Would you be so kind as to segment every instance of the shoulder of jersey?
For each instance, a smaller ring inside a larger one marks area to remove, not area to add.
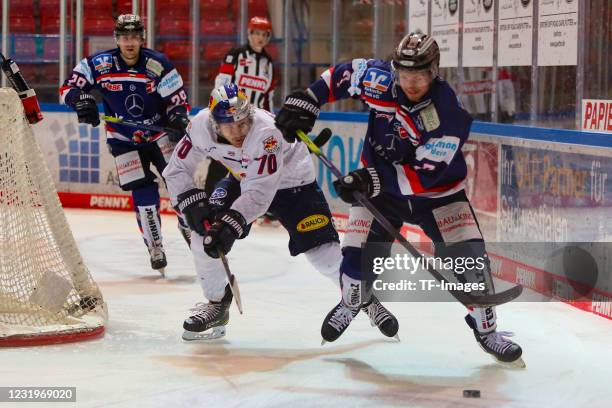
[[[393,90],[394,84],[394,76],[391,67],[390,62],[381,60],[369,59],[365,65],[365,67],[360,67],[359,78],[367,96],[373,99],[385,101],[394,101],[395,97]],[[370,92],[367,91],[369,87]]]
[[[143,47],[141,50],[142,54],[147,57],[155,59],[161,62],[165,62],[169,60],[168,59],[167,57],[164,53],[152,49]]]
[[[206,143],[206,140],[211,139],[210,133],[212,129],[210,125],[209,118],[210,114],[208,108],[200,110],[190,121],[191,129],[189,135],[194,145],[202,145]]]
[[[259,108],[253,107],[254,115],[254,124],[259,127],[269,128],[273,130],[277,130],[275,123],[275,118],[273,114],[263,109]]]
[[[436,88],[434,96],[435,102],[442,105],[446,108],[455,108],[460,106],[455,92],[449,84],[444,80],[438,77],[435,80],[436,84]]]

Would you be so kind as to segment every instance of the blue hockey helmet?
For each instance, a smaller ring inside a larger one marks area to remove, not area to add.
[[[214,120],[218,124],[237,122],[251,116],[252,109],[248,99],[244,92],[237,87],[237,85],[232,83],[215,88],[212,92],[210,96],[208,107]]]

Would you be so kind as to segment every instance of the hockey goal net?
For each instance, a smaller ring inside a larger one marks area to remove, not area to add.
[[[92,278],[81,257],[59,201],[55,187],[41,151],[35,139],[31,128],[25,117],[21,101],[13,89],[0,88],[0,346],[34,345],[75,341],[103,335],[106,319],[106,308],[100,290]]]

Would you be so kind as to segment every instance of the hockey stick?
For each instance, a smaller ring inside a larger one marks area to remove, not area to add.
[[[230,271],[228,262],[226,257],[222,250],[218,249],[218,253],[223,265],[230,288],[236,302],[237,307],[240,313],[243,314],[242,302],[238,285],[237,281],[234,275]]]
[[[230,272],[229,265],[225,253],[220,249],[218,249],[218,254],[221,261],[223,265],[230,289],[233,295],[236,302],[237,307],[240,313],[243,314],[242,302],[239,289],[237,280],[234,275]],[[205,220],[203,225],[207,231],[211,226],[209,221]]]
[[[167,133],[178,134],[179,132],[175,129],[153,125],[149,125],[141,122],[137,122],[124,119],[120,117],[116,117],[104,115],[100,115],[100,118],[105,121],[110,123],[114,123],[128,126],[135,127],[156,132],[163,132]]]
[[[457,290],[449,290],[450,294],[457,300],[467,307],[485,307],[499,305],[506,303],[518,297],[522,292],[523,287],[519,284],[507,290],[499,293],[480,296],[472,296],[463,291]],[[372,214],[385,230],[397,240],[410,254],[416,258],[423,258],[422,254],[412,246],[375,206],[360,192],[356,191],[352,194],[358,202],[372,213]],[[342,173],[308,137],[301,130],[297,130],[297,135],[309,148],[339,180],[343,177]],[[448,280],[440,273],[425,261],[426,268],[429,273],[441,283],[448,283]],[[326,127],[327,132],[332,133]]]

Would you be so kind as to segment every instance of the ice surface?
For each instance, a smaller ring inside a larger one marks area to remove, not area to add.
[[[319,330],[323,317],[338,302],[337,288],[311,268],[304,257],[291,258],[286,247],[286,232],[268,227],[255,227],[248,238],[237,243],[229,255],[230,266],[239,280],[245,312],[241,317],[233,304],[226,338],[207,345],[182,342],[182,323],[193,303],[204,300],[193,269],[191,256],[177,229],[175,217],[163,217],[163,230],[168,261],[165,280],[149,268],[148,253],[139,236],[133,213],[67,210],[68,218],[86,263],[101,288],[110,309],[106,337],[88,342],[32,348],[0,350],[0,386],[77,386],[77,406],[96,407],[234,407],[368,407],[377,406],[446,407],[612,407],[612,322],[559,303],[514,303],[498,308],[499,328],[516,332],[515,340],[523,347],[527,370],[513,370],[498,366],[479,348],[463,320],[464,309],[457,303],[387,303],[400,322],[400,343],[384,338],[361,313],[338,342],[321,347]],[[481,389],[481,399],[463,399],[462,389]],[[45,406],[72,406],[76,404],[45,404]]]

